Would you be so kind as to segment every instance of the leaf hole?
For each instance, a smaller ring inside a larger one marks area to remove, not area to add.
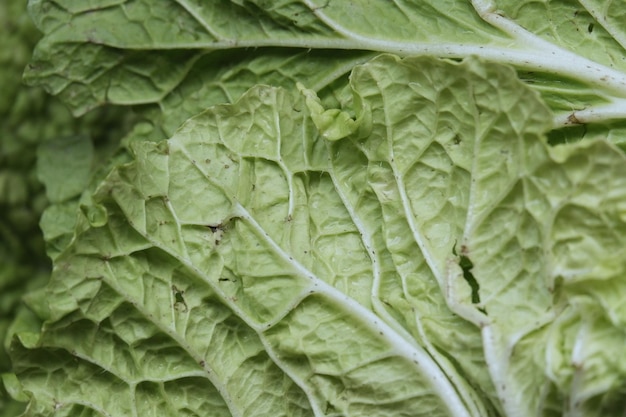
[[[469,257],[469,251],[466,245],[461,245],[460,251],[457,255],[456,246],[453,249],[453,254],[459,257],[459,261],[458,263],[461,268],[463,272],[463,277],[470,287],[471,291],[471,300],[473,304],[480,304],[480,285],[473,274],[472,270],[474,266],[473,263]],[[488,314],[484,307],[480,307],[477,309],[485,314]]]

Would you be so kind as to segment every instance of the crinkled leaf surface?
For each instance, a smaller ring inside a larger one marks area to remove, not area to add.
[[[32,396],[30,415],[210,415],[482,416],[623,415],[626,369],[623,355],[626,314],[622,305],[626,216],[626,159],[613,145],[601,140],[550,148],[544,137],[553,117],[538,95],[518,80],[513,69],[473,59],[459,62],[385,55],[354,69],[350,82],[353,98],[341,109],[360,125],[332,143],[321,137],[302,95],[278,88],[256,86],[234,104],[214,107],[188,121],[168,141],[132,143],[133,159],[110,174],[92,198],[95,216],[82,217],[75,240],[56,260],[52,281],[48,288],[49,316],[41,335],[23,333],[13,347],[14,367],[24,391]]]
[[[221,51],[201,55],[181,81],[166,94],[154,102],[148,100],[142,103],[147,106],[136,106],[137,120],[143,120],[124,139],[121,148],[114,158],[107,161],[92,161],[91,165],[96,169],[87,176],[77,170],[70,175],[83,183],[89,179],[89,185],[83,188],[80,198],[65,200],[67,192],[55,193],[55,199],[63,201],[47,208],[40,222],[46,239],[48,255],[53,258],[71,241],[76,224],[75,214],[79,206],[88,201],[95,187],[115,166],[128,160],[127,143],[140,140],[161,140],[172,135],[184,121],[213,105],[232,102],[238,98],[251,87],[257,84],[291,87],[296,85],[297,80],[307,80],[308,86],[320,92],[327,102],[337,102],[337,95],[345,86],[348,73],[353,66],[364,61],[373,54],[356,51],[347,53],[340,57],[326,51],[309,51],[295,53],[291,50],[265,49],[261,51],[249,51],[244,55],[234,51]],[[54,179],[65,179],[66,175],[55,174],[48,179],[53,188],[66,190],[63,181],[55,187]],[[80,153],[80,144],[76,144],[75,152],[66,154],[68,158],[87,162]],[[139,91],[141,83],[132,83],[132,91]],[[53,170],[59,161],[53,161]],[[159,71],[166,69],[160,66]]]
[[[337,94],[334,90],[345,87],[347,76],[354,66],[371,58],[373,54],[359,51],[346,51],[339,56],[331,51],[298,51],[276,48],[266,48],[262,50],[248,51],[243,55],[238,51],[222,51],[205,54],[196,62],[185,78],[163,97],[156,106],[148,107],[144,113],[164,137],[169,137],[187,119],[214,105],[233,102],[254,85],[263,84],[293,88],[298,81],[306,81],[308,87],[320,92],[327,101]]]
[[[35,44],[42,36],[28,16],[26,0],[5,0],[0,3],[0,113],[0,374],[11,371],[8,349],[13,331],[28,327],[37,327],[36,320],[22,303],[24,294],[46,284],[52,266],[46,255],[44,239],[39,228],[39,221],[48,201],[43,186],[37,177],[36,164],[38,147],[46,142],[59,141],[68,137],[88,133],[101,138],[114,138],[122,132],[122,117],[115,117],[115,127],[106,123],[112,117],[106,117],[104,111],[98,111],[96,116],[77,121],[59,100],[46,94],[42,88],[26,87],[21,82],[22,73],[29,60]],[[25,404],[12,401],[4,387],[0,387],[0,416],[12,416],[18,414]],[[90,147],[89,138],[85,137],[80,146]],[[104,133],[97,132],[103,126],[108,127]],[[67,193],[70,187],[64,188],[60,191]],[[79,187],[72,192],[83,192]],[[111,140],[112,145],[118,140]]]
[[[77,114],[106,102],[121,104],[161,104],[183,83],[219,83],[215,69],[202,69],[207,60],[220,63],[222,67],[232,65],[244,67],[250,56],[265,56],[253,70],[280,67],[284,62],[280,55],[286,53],[293,55],[305,51],[319,51],[300,59],[296,67],[316,68],[310,74],[334,74],[333,69],[348,63],[364,51],[460,58],[475,55],[490,61],[515,65],[529,85],[538,90],[555,113],[555,127],[609,121],[622,118],[626,112],[626,72],[625,51],[626,33],[619,19],[625,12],[621,2],[584,1],[439,0],[391,2],[384,0],[331,1],[325,0],[288,0],[276,2],[261,0],[221,0],[208,3],[190,0],[146,0],[129,2],[120,0],[98,0],[79,4],[72,0],[30,0],[30,11],[38,26],[45,34],[26,73],[27,80],[61,96]],[[562,132],[571,140],[581,138],[580,131]],[[287,80],[296,74],[287,70]]]

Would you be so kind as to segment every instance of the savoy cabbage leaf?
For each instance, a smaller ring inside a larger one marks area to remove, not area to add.
[[[624,253],[626,234],[626,156],[606,140],[593,140],[551,148],[545,138],[553,117],[537,93],[518,80],[512,68],[471,59],[460,62],[384,55],[353,69],[349,97],[339,109],[324,108],[310,90],[295,91],[265,86],[254,87],[233,104],[215,106],[188,120],[168,141],[131,143],[132,160],[119,166],[101,183],[79,223],[75,239],[57,259],[46,297],[49,308],[41,334],[20,332],[13,346],[14,369],[19,380],[6,380],[11,389],[31,398],[28,415],[213,415],[480,416],[623,415],[626,365],[620,353],[625,343]],[[328,138],[328,114],[354,121],[352,128]]]

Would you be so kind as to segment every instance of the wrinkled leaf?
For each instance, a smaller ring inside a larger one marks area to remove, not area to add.
[[[97,413],[108,415],[343,415],[550,416],[560,412],[588,416],[623,415],[626,365],[618,353],[624,344],[626,314],[619,301],[626,290],[623,279],[626,218],[626,162],[623,154],[603,139],[550,148],[544,136],[552,122],[551,114],[538,95],[518,80],[513,69],[472,59],[461,62],[384,55],[353,70],[350,83],[352,97],[340,110],[369,126],[330,143],[318,131],[302,94],[272,87],[256,86],[233,105],[218,105],[189,120],[168,141],[131,143],[132,159],[114,170],[98,188],[69,248],[58,257],[48,292],[48,319],[41,335],[22,333],[14,345],[15,370],[25,392],[32,394],[31,415],[51,415],[55,409],[70,415]]]
[[[250,71],[238,84],[246,90],[253,85],[246,82],[250,75],[284,66],[284,56],[302,56],[286,66],[281,86],[287,80],[304,81],[298,68],[309,67],[308,76],[334,76],[335,70],[366,51],[457,58],[479,56],[490,61],[514,65],[527,83],[540,92],[555,114],[553,123],[556,127],[609,122],[623,117],[626,112],[626,66],[624,50],[626,35],[619,19],[621,4],[584,0],[572,2],[551,1],[465,0],[389,2],[384,0],[343,2],[322,0],[290,0],[277,2],[236,0],[205,4],[194,1],[141,1],[131,2],[101,0],[79,5],[70,0],[30,0],[30,12],[45,36],[37,48],[32,62],[26,72],[26,80],[60,96],[78,115],[105,102],[127,105],[158,104],[176,99],[180,85],[192,83],[201,86],[219,84],[223,68],[233,65],[244,70],[248,61]],[[561,133],[573,141],[579,138],[578,132],[566,130]],[[222,86],[225,95],[231,95],[230,86]],[[206,62],[217,64],[206,71]]]

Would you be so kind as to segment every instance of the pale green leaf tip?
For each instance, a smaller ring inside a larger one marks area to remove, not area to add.
[[[315,91],[305,88],[301,83],[297,83],[298,90],[305,96],[305,102],[309,110],[312,119],[315,125],[325,139],[332,141],[340,140],[357,132],[361,124],[361,119],[354,119],[347,113],[338,109],[325,109]]]

